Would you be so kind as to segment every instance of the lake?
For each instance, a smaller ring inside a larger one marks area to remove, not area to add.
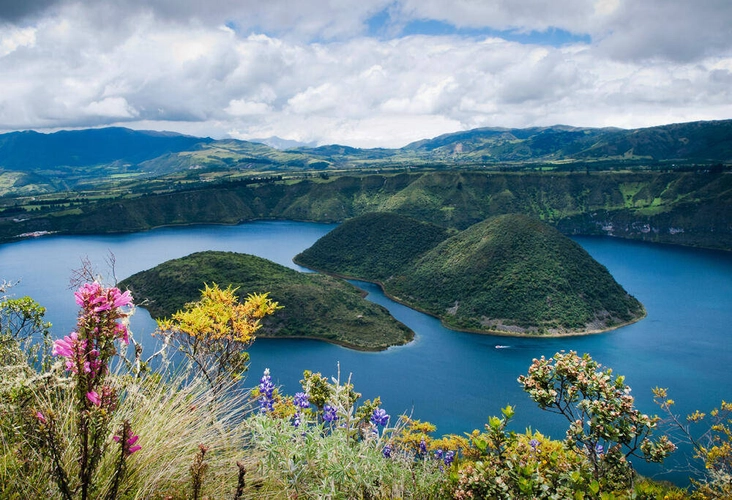
[[[521,389],[515,378],[526,372],[534,357],[549,356],[562,349],[586,353],[625,377],[642,411],[656,414],[650,389],[656,386],[668,387],[680,413],[688,413],[697,408],[705,412],[732,396],[730,327],[732,323],[732,254],[603,238],[574,238],[598,261],[607,267],[620,284],[644,304],[649,315],[640,322],[600,335],[545,339],[512,338],[456,332],[443,328],[437,320],[388,300],[373,284],[354,282],[369,293],[368,299],[387,307],[394,317],[416,331],[414,342],[377,353],[359,352],[314,340],[259,339],[252,345],[249,381],[254,386],[266,366],[286,393],[296,393],[303,370],[308,369],[332,376],[340,367],[342,379],[351,375],[355,388],[367,398],[379,396],[392,418],[404,412],[438,425],[438,433],[460,433],[482,427],[488,416],[498,414],[507,403],[517,407],[513,430],[522,431],[528,426],[561,439],[567,426],[562,417],[539,410]],[[77,312],[69,282],[72,270],[80,268],[81,259],[88,257],[102,273],[109,270],[104,261],[113,253],[118,280],[167,260],[203,250],[222,250],[254,254],[304,272],[290,259],[336,226],[332,225],[270,220],[234,226],[198,226],[159,229],[147,232],[112,236],[49,236],[0,246],[0,280],[21,281],[11,292],[16,296],[29,295],[47,308],[47,319],[53,323],[54,338],[73,331]],[[132,322],[133,333],[150,351],[156,341],[149,336],[155,325],[144,310],[138,310]],[[636,462],[643,473],[658,472]],[[680,483],[683,476],[669,476]]]

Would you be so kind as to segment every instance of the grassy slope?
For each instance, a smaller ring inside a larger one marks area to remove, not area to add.
[[[223,287],[230,285],[239,288],[240,297],[249,293],[269,292],[271,298],[285,307],[264,321],[259,336],[284,337],[307,337],[321,339],[362,350],[380,350],[392,345],[404,344],[413,338],[413,333],[406,327],[392,318],[386,309],[365,300],[359,290],[346,282],[328,276],[300,273],[262,258],[244,254],[210,251],[197,253],[161,264],[152,269],[138,273],[122,281],[120,287],[132,289],[137,303],[148,309],[153,317],[166,317],[183,307],[185,303],[199,299],[204,283],[216,283]]]
[[[643,305],[626,293],[605,268],[595,261],[578,245],[551,227],[535,219],[519,215],[499,216],[477,224],[451,237],[415,220],[391,214],[354,218],[324,237],[297,258],[300,263],[333,273],[358,277],[382,283],[387,293],[407,304],[440,317],[448,326],[479,331],[500,331],[516,333],[566,333],[604,330],[643,317]]]
[[[411,218],[389,213],[371,213],[349,220],[321,238],[311,247],[294,258],[296,263],[315,269],[334,270],[338,273],[347,276],[367,277],[369,280],[383,282],[402,269],[420,255],[448,237],[448,231],[439,226],[418,221]]]
[[[402,276],[386,282],[387,291],[442,318],[448,326],[488,331],[493,326],[500,330],[521,331],[505,326],[515,326],[531,332],[564,333],[602,330],[638,319],[644,315],[643,307],[614,280],[608,271],[577,244],[548,225],[522,215],[503,215],[474,225],[433,248],[404,270]]]

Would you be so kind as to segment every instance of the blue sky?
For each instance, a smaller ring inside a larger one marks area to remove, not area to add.
[[[471,27],[458,27],[445,21],[430,19],[415,19],[394,27],[390,22],[389,10],[384,9],[367,20],[368,30],[366,35],[380,39],[391,39],[399,37],[419,35],[430,36],[455,36],[475,38],[495,37],[523,44],[533,44],[557,47],[568,44],[577,43],[591,44],[591,36],[586,33],[574,33],[553,27],[540,31],[533,30],[525,31],[519,28],[500,30],[487,26]]]
[[[170,130],[194,135],[246,139],[275,136],[298,141],[366,147],[400,147],[412,141],[476,127],[522,127],[555,125],[635,128],[676,122],[732,118],[732,3],[727,0],[562,0],[269,0],[88,0],[0,0],[0,132],[30,129],[42,131],[115,125],[141,129]]]

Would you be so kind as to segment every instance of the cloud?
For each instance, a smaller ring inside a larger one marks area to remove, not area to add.
[[[0,0],[0,21],[7,20],[5,21],[15,22],[44,13],[48,8],[58,3],[58,0]]]
[[[608,17],[604,28],[606,33],[600,40],[600,49],[615,58],[622,60],[633,60],[664,59],[672,61],[692,62],[720,53],[730,54],[732,50],[732,31],[729,26],[732,15],[732,2],[725,0],[708,0],[704,2],[671,1],[659,0],[629,1],[625,0]]]
[[[67,1],[30,7],[23,19],[0,25],[0,125],[5,130],[95,126],[109,124],[172,130],[216,137],[279,137],[310,142],[397,147],[425,137],[477,126],[534,126],[561,123],[580,126],[645,126],[678,121],[732,117],[732,35],[722,20],[732,18],[727,2],[703,2],[692,9],[682,0],[571,0],[561,4],[536,0],[513,1],[423,0],[318,2],[311,0],[268,2],[215,0],[208,6],[189,0],[131,0],[79,2]],[[399,29],[415,19],[431,19],[459,28],[477,28],[471,33],[401,35]],[[552,28],[582,35],[559,44],[535,34]],[[372,37],[374,17],[389,28]],[[531,42],[505,34],[531,32]]]
[[[229,106],[224,110],[228,113],[234,116],[264,115],[270,112],[271,108],[267,103],[248,101],[241,99],[235,99],[230,101]]]
[[[107,97],[99,101],[92,102],[84,108],[84,112],[90,116],[116,118],[132,118],[138,116],[139,114],[136,110],[129,105],[125,98],[121,97]]]
[[[0,58],[4,57],[22,47],[34,47],[36,40],[36,30],[33,28],[21,28],[11,27],[4,32],[0,37]]]

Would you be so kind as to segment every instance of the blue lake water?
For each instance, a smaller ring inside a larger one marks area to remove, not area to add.
[[[637,323],[605,334],[557,339],[529,339],[460,333],[443,328],[437,320],[388,300],[374,284],[356,283],[369,293],[368,299],[386,306],[396,318],[417,332],[414,342],[379,353],[363,353],[313,340],[258,339],[251,348],[250,382],[253,386],[266,366],[287,393],[295,393],[304,369],[335,375],[340,364],[342,379],[352,373],[352,381],[365,398],[381,397],[385,408],[393,415],[405,412],[438,425],[438,433],[460,433],[482,427],[489,415],[498,414],[507,403],[517,407],[513,429],[521,432],[528,426],[561,439],[567,426],[560,416],[540,411],[518,385],[515,379],[526,371],[534,358],[564,350],[586,352],[619,374],[624,374],[642,411],[656,414],[650,388],[668,386],[681,414],[697,408],[707,410],[732,397],[730,328],[732,324],[732,254],[610,239],[609,238],[575,238],[597,260],[606,266],[621,285],[645,305],[649,316]],[[161,229],[128,235],[100,236],[49,236],[0,246],[0,280],[21,281],[12,291],[14,296],[30,295],[47,308],[47,319],[53,323],[56,338],[73,330],[77,311],[68,280],[87,256],[103,273],[109,269],[104,263],[111,251],[115,258],[115,274],[120,279],[168,260],[204,250],[225,250],[258,255],[301,271],[290,259],[332,229],[333,225],[277,221],[249,223],[237,226],[200,226]],[[132,324],[135,337],[152,350],[154,324],[144,310],[138,310]],[[657,473],[658,469],[636,464],[643,473]]]

